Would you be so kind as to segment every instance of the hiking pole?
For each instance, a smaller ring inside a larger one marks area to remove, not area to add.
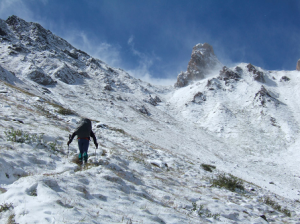
[[[97,157],[96,152],[97,147],[95,145],[95,157],[96,161],[95,162],[97,161]]]
[[[68,150],[67,157],[68,159],[69,151],[69,143],[68,145]],[[71,134],[69,134],[69,142],[71,138]]]

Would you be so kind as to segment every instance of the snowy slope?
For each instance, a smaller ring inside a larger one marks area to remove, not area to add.
[[[100,60],[91,57],[35,23],[29,23],[14,16],[5,21],[0,20],[1,35],[0,52],[0,120],[0,193],[0,222],[33,223],[228,223],[266,223],[262,215],[271,223],[299,223],[300,194],[299,145],[299,84],[296,71],[267,71],[244,63],[237,67],[224,69],[182,88],[155,86],[134,78],[121,69],[113,68]],[[75,127],[81,116],[93,119],[93,127],[100,145],[97,152],[91,142],[88,166],[83,169],[76,163],[77,147],[74,141],[68,150],[66,143],[69,135]],[[212,186],[213,180],[223,173],[228,173],[242,179],[245,187],[244,191],[232,191]],[[202,164],[214,166],[213,172],[204,171]],[[269,199],[282,207],[271,208]]]

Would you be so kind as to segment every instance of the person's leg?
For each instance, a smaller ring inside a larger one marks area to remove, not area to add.
[[[78,157],[80,162],[82,162],[83,158],[83,155],[85,151],[85,141],[87,140],[83,139],[78,139],[78,147],[80,152],[79,153]]]
[[[82,147],[83,154],[83,158],[86,164],[88,157],[88,153],[87,155],[89,144],[89,140],[83,139],[81,140],[83,140]]]

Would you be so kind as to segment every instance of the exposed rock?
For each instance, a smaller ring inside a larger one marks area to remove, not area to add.
[[[8,49],[12,50],[11,51],[10,54],[12,54],[12,52],[16,54],[19,53],[26,53],[30,52],[28,49],[21,45],[13,44],[13,45],[8,47]]]
[[[158,96],[155,96],[153,99],[151,95],[150,95],[148,100],[144,100],[154,106],[157,106],[158,104],[158,103],[162,102]]]
[[[108,84],[103,88],[108,91],[113,91],[113,89],[111,85],[109,84]]]
[[[202,79],[204,78],[207,73],[216,68],[221,67],[221,64],[215,55],[212,46],[206,43],[202,44],[197,44],[193,49],[192,53],[191,58],[188,64],[187,70],[186,72],[182,72],[178,75],[177,80],[176,84],[175,82],[175,87],[183,87],[187,85],[191,81]]]
[[[300,58],[297,62],[296,69],[298,71],[300,71]]]
[[[186,72],[182,72],[178,75],[177,80],[176,84],[175,82],[175,87],[183,87],[188,85],[188,73]]]
[[[87,72],[79,72],[80,76],[81,76],[85,78],[90,78],[90,77]]]
[[[282,76],[284,77],[281,77],[280,82],[286,81],[284,82],[286,82],[290,80],[291,79],[286,76]]]
[[[71,84],[82,83],[84,76],[83,76],[79,73],[75,71],[65,64],[64,65],[64,66],[57,70],[53,75],[61,81],[67,84]]]
[[[207,82],[207,83],[206,87],[210,90],[220,89],[221,87],[221,85],[218,79],[214,78],[213,79],[209,79]]]
[[[202,92],[198,92],[194,97],[195,98],[191,101],[198,104],[199,104],[203,102],[204,101],[206,101],[206,97]]]
[[[276,99],[268,92],[266,88],[262,85],[260,90],[256,93],[254,98],[261,106],[265,107],[267,102],[272,102],[276,105],[280,104],[280,101]]]
[[[78,53],[77,55],[76,51],[71,52],[67,50],[62,51],[67,54],[69,56],[75,59],[78,59]]]
[[[144,105],[139,109],[139,113],[140,112],[143,114],[145,114],[149,116],[150,114]]]
[[[28,24],[26,21],[14,15],[13,15],[9,17],[8,18],[6,21],[7,24],[14,27],[15,28],[17,28],[17,25],[23,24],[26,25]]]
[[[243,73],[243,69],[241,67],[237,66],[235,69],[235,70],[238,74],[242,74]]]
[[[13,72],[8,71],[1,66],[0,67],[0,80],[2,80],[9,83],[13,84],[14,82],[18,82],[20,81],[15,75]]]
[[[0,28],[0,36],[6,36],[7,34],[5,31]]]
[[[49,50],[51,45],[59,46],[59,48],[64,49],[75,49],[68,42],[57,36],[52,34],[52,32],[43,28],[40,24],[31,22],[27,22],[19,17],[12,15],[5,21],[5,25],[9,27],[9,29],[7,29],[12,31],[12,35],[19,39],[21,43],[26,46],[30,46],[35,48],[35,50],[40,51]],[[6,28],[2,22],[1,29]]]
[[[256,68],[256,67],[249,63],[247,66],[248,70],[248,71],[253,73],[253,76],[254,80],[264,83],[265,81],[264,77],[263,72],[258,71]]]
[[[225,66],[224,66],[222,70],[221,69],[220,74],[218,78],[218,79],[222,80],[227,81],[231,79],[237,81],[240,79],[240,76],[236,73]]]
[[[55,81],[49,76],[43,73],[42,71],[35,70],[31,72],[26,76],[29,78],[33,81],[39,84],[44,85],[53,85],[57,83],[56,81]]]
[[[46,94],[50,94],[51,92],[48,88],[42,87],[43,93]]]

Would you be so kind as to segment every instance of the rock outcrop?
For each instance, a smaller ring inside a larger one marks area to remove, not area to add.
[[[202,44],[197,44],[197,45],[193,47],[191,58],[188,64],[187,70],[186,72],[182,72],[178,75],[177,80],[176,84],[175,82],[175,87],[183,87],[187,85],[191,81],[197,80],[205,78],[205,75],[211,71],[212,70],[221,68],[222,66],[221,64],[215,55],[212,46],[206,43]]]
[[[248,70],[248,71],[253,73],[253,76],[254,80],[258,81],[259,82],[265,83],[264,75],[263,72],[257,70],[256,67],[249,63],[247,66]]]
[[[299,59],[296,66],[296,70],[299,71],[300,71],[300,59]]]
[[[33,81],[39,84],[47,86],[48,85],[53,85],[57,83],[57,82],[52,79],[52,78],[41,71],[37,70],[33,70],[35,71],[30,72],[27,76]]]

